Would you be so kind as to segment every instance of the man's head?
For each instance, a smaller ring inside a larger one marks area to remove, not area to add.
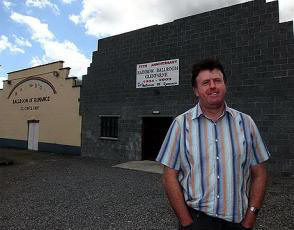
[[[223,66],[218,60],[212,58],[208,58],[194,65],[193,64],[192,77],[192,85],[195,95],[199,97],[199,102],[203,109],[216,109],[222,107],[224,104],[224,100],[226,92],[226,79]]]
[[[217,59],[212,58],[208,58],[203,60],[198,63],[194,64],[192,70],[192,76],[191,80],[193,89],[195,86],[197,89],[197,82],[196,80],[198,76],[199,72],[203,71],[204,70],[210,70],[217,69],[221,71],[223,75],[223,78],[225,85],[227,81],[223,66],[222,65]]]

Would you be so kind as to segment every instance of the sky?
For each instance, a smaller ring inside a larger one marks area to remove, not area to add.
[[[87,73],[87,68],[91,64],[92,53],[97,50],[97,43],[99,39],[153,25],[167,23],[176,19],[236,4],[247,2],[249,0],[0,0],[0,88],[3,87],[2,81],[7,79],[7,73],[60,60],[64,61],[64,67],[71,67],[70,75],[80,78]],[[293,20],[294,16],[294,0],[279,0],[280,22]],[[274,0],[265,0],[269,2]]]

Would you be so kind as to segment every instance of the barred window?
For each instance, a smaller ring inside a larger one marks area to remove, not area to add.
[[[118,116],[100,116],[101,122],[101,137],[114,138],[118,138]]]

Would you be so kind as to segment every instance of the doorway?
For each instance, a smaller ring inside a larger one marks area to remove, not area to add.
[[[142,138],[142,160],[155,160],[158,154],[165,137],[168,130],[174,118],[170,117],[143,117]]]
[[[31,120],[29,121],[28,122],[28,150],[31,150],[38,151],[38,147],[39,133],[39,121],[35,120]]]

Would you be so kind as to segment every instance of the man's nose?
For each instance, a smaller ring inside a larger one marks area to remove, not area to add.
[[[215,88],[215,84],[213,80],[210,80],[209,85],[210,88]]]

